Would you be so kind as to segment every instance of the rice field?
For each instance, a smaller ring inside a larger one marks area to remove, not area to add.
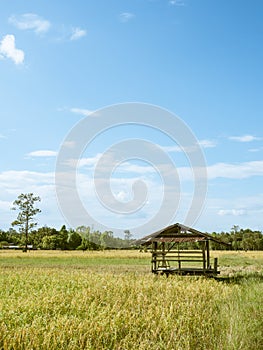
[[[203,349],[210,350],[263,349],[263,287],[263,252],[213,252],[213,256],[218,256],[222,275],[218,280],[199,277],[155,276],[150,273],[150,254],[133,251],[76,252],[45,251],[32,251],[27,254],[15,251],[0,251],[0,349],[109,349],[194,350]]]

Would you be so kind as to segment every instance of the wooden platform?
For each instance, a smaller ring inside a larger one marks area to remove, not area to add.
[[[192,268],[180,268],[182,269],[176,268],[166,268],[160,267],[157,269],[152,271],[153,273],[163,275],[165,274],[168,277],[170,274],[186,276],[204,276],[213,277],[218,275],[219,273],[220,275],[220,271],[213,269]]]

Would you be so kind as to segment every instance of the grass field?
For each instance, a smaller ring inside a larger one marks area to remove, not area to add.
[[[263,287],[263,252],[212,252],[212,256],[218,256],[221,273],[219,280],[191,277],[169,276],[155,276],[150,273],[150,254],[132,251],[76,252],[33,251],[26,253],[15,251],[0,251],[0,349],[133,349],[194,350],[199,349],[210,350],[263,349]]]

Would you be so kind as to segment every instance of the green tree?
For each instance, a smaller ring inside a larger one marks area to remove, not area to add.
[[[131,232],[129,231],[131,230],[126,229],[128,230],[124,230],[124,237],[125,241],[129,242],[131,240],[132,236]]]
[[[35,247],[39,248],[43,248],[43,238],[47,236],[55,236],[59,233],[58,232],[55,228],[47,227],[49,226],[45,226],[38,228],[38,229],[31,232],[30,235],[30,241]]]
[[[242,244],[242,248],[245,250],[260,250],[262,246],[262,239],[263,237],[261,232],[259,231],[253,231],[249,229],[244,229],[246,230],[241,230],[243,234]]]
[[[34,221],[35,216],[39,213],[41,212],[41,210],[35,207],[35,203],[41,201],[40,197],[36,196],[35,197],[33,193],[29,193],[23,194],[23,193],[18,196],[18,197],[13,203],[14,207],[12,207],[12,210],[19,210],[19,212],[16,220],[12,222],[12,226],[18,226],[19,228],[20,233],[24,234],[25,236],[25,247],[24,251],[27,252],[28,246],[28,236],[29,232],[38,224]]]
[[[54,235],[48,236],[45,236],[43,237],[42,242],[42,248],[45,249],[50,250],[54,250],[58,248],[60,243],[58,236],[58,234]]]
[[[90,232],[91,230],[89,226],[85,227],[87,226],[82,225],[82,226],[77,227],[76,232],[81,236],[82,240],[81,245],[80,244],[79,249],[82,249],[83,251],[89,249],[87,250],[91,249],[90,240]]]
[[[59,243],[57,248],[60,248],[62,250],[67,250],[68,248],[68,240],[70,232],[67,230],[65,225],[63,225],[58,233]]]
[[[0,242],[5,241],[3,242],[8,242],[9,237],[8,236],[7,232],[6,232],[2,230],[0,230]]]
[[[126,247],[130,247],[130,246],[132,243],[132,232],[131,234],[130,230],[126,229],[125,231],[124,229],[124,239]]]
[[[81,245],[82,241],[82,238],[77,232],[73,231],[70,235],[69,239],[68,240],[68,247],[71,251],[72,248],[73,250],[77,248]]]
[[[100,233],[100,245],[102,250],[105,250],[107,246],[106,242],[107,234],[105,231],[104,233]]]

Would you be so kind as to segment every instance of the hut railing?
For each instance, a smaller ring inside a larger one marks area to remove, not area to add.
[[[183,265],[187,265],[189,266],[192,262],[195,266],[201,264],[202,268],[206,270],[206,258],[203,250],[172,250],[164,252],[165,251],[157,251],[153,252],[152,256],[152,260],[153,270],[165,268],[170,268],[173,263],[177,263],[179,269],[183,268]]]

